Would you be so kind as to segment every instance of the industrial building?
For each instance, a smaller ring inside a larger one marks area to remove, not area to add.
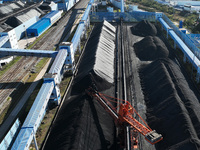
[[[3,4],[0,5],[0,17],[2,18],[8,15],[11,15],[13,13],[17,12],[17,11],[29,6],[31,5],[27,4],[26,4],[20,1],[16,1],[18,2],[15,2]]]
[[[200,6],[200,1],[170,1],[170,3],[169,1],[170,5],[175,6],[182,6],[187,5],[196,6]]]
[[[59,10],[63,10],[67,11],[73,7],[75,3],[76,4],[79,0],[67,0],[61,1],[63,0],[56,0],[58,1],[54,1],[58,4],[58,8]]]
[[[0,35],[6,35],[9,37],[10,47],[16,49],[18,48],[18,40],[19,40],[25,36],[25,33],[26,29],[36,22],[38,21],[40,16],[45,14],[43,11],[36,7],[36,8],[29,9],[17,14],[13,16],[8,17],[5,21],[1,22],[0,27]],[[2,18],[8,15],[10,15],[14,14],[25,7],[27,6],[23,3],[21,2],[17,2],[15,3],[11,3],[2,5],[0,9],[0,14],[2,17]],[[5,46],[1,45],[8,48],[9,46],[8,41]]]
[[[61,18],[62,11],[52,11],[46,15],[45,16],[40,19],[42,20],[40,20],[28,28],[27,28],[26,32],[27,30],[27,35],[30,36],[38,36],[40,35],[45,31],[52,25]]]
[[[14,28],[4,23],[1,25],[0,26],[3,30],[0,31],[2,36],[3,33],[3,35],[7,35],[9,36],[9,40],[10,42],[11,48],[17,49],[18,47],[18,40],[19,40],[25,36],[26,27],[27,28],[29,27],[40,19],[39,18],[38,16],[35,16],[24,22],[18,26]],[[5,26],[8,27],[10,28],[5,28]]]
[[[38,21],[38,22],[34,24],[30,27],[27,29],[27,35],[30,36],[38,36],[42,33],[44,33],[42,32],[46,30],[44,29],[47,29],[51,24],[49,19],[43,18],[42,19]]]
[[[54,10],[58,10],[58,4],[52,1],[48,2],[42,2],[42,4],[38,7],[45,12],[54,11]]]
[[[49,100],[51,100],[58,105],[60,101],[60,93],[58,86],[62,78],[63,69],[69,64],[73,73],[75,68],[74,59],[74,55],[77,50],[82,38],[85,33],[87,27],[90,23],[90,21],[99,22],[106,20],[112,22],[113,20],[117,22],[122,18],[126,21],[134,22],[138,22],[143,19],[148,20],[152,22],[157,22],[166,33],[168,39],[169,35],[174,42],[174,47],[178,46],[184,55],[184,59],[188,58],[187,59],[194,67],[197,71],[197,81],[200,77],[200,63],[199,58],[195,54],[196,48],[187,37],[184,33],[183,33],[162,13],[139,12],[129,13],[123,13],[123,9],[119,2],[114,2],[114,4],[119,5],[122,9],[122,13],[104,12],[90,14],[91,9],[94,1],[91,0],[88,5],[75,33],[71,42],[65,42],[60,45],[58,53],[49,72],[45,75],[43,83],[41,88],[24,123],[23,123],[19,133],[12,147],[13,150],[19,149],[28,149],[33,139],[37,150],[37,143],[36,139],[35,134],[46,112],[47,105]],[[73,115],[77,113],[80,114],[76,119],[72,115],[73,120],[81,120],[82,122],[86,122],[86,133],[83,129],[81,123],[73,128],[67,128],[65,129],[72,133],[80,127],[81,137],[83,141],[80,145],[74,145],[79,146],[83,149],[84,148],[80,146],[85,146],[84,135],[88,134],[91,138],[89,142],[88,147],[95,145],[105,146],[97,135],[94,142],[94,135],[97,133],[103,136],[103,141],[110,144],[110,141],[105,138],[103,134],[104,130],[99,122],[100,121],[105,119],[104,117],[98,118],[98,111],[102,114],[101,109],[95,111],[96,116],[89,116],[89,105],[85,107],[87,115],[79,116],[83,111],[79,108],[83,108],[82,104],[79,100],[77,104],[81,104],[78,109],[71,114]],[[35,24],[33,26],[35,30],[29,33],[34,35],[39,34],[45,31],[42,29],[48,28],[49,24],[55,20],[57,20],[53,18],[53,11],[52,13],[43,18]],[[109,51],[107,51],[104,53],[107,57],[102,58],[102,53],[100,53],[101,59],[98,59],[98,63],[95,63],[96,67],[96,77],[99,74],[103,74],[102,76],[109,76],[113,77],[113,71],[108,75],[106,73],[110,71],[101,60],[114,58],[114,53],[108,58]],[[107,49],[111,46],[115,49],[113,46],[115,42],[113,44],[109,45],[111,42],[108,41],[110,35],[114,35],[109,31],[113,28],[108,28],[109,24],[107,22],[107,27],[104,27],[105,31],[104,36],[101,37],[101,42],[104,41],[105,45],[101,44],[100,45],[102,49]],[[199,140],[195,140],[199,137],[195,137],[196,139],[192,141],[188,137],[185,141],[181,139],[179,142],[170,144],[175,147],[179,144],[178,146],[187,146],[187,144],[195,145]],[[169,120],[172,116],[176,116],[176,112],[181,109],[170,109],[166,114],[168,118],[163,121]],[[180,106],[184,113],[178,113],[178,117],[182,119],[182,114],[186,113],[185,102],[187,105],[187,101],[183,102],[177,98],[180,102]],[[90,132],[91,126],[88,127],[88,123],[90,125],[96,121],[99,124],[94,128],[101,128],[100,131]],[[5,142],[7,139],[7,135],[2,143],[1,142],[3,148],[7,149],[6,145],[9,145]],[[163,110],[168,110],[168,109],[172,103],[167,101],[165,106],[169,107]],[[66,142],[61,144],[56,142],[51,144],[57,144],[62,146],[71,142]],[[141,104],[141,111],[145,112],[146,107]],[[183,118],[187,121],[190,119],[189,113],[187,113],[187,117]],[[76,142],[80,144],[80,136],[77,136]],[[8,135],[9,141],[12,141],[13,136]],[[98,38],[91,37],[91,40],[97,40]],[[165,96],[158,96],[158,100]],[[105,65],[98,65],[99,61],[100,62]],[[102,72],[101,70],[107,69],[106,72]],[[18,124],[14,131],[17,132]],[[107,128],[107,132],[111,133],[110,132],[109,128]],[[170,126],[167,126],[166,128],[170,130]],[[182,79],[185,81],[183,78],[177,78],[178,80]],[[179,126],[183,126],[182,121]],[[32,51],[33,55],[37,52]],[[58,119],[64,118],[64,115]],[[195,132],[191,134],[194,135],[197,133]],[[96,139],[99,140],[97,145]],[[81,68],[81,69],[85,71],[85,68]],[[157,125],[161,126],[165,123]],[[64,124],[65,127],[69,124]],[[171,88],[175,90],[174,86]],[[175,122],[171,122],[173,123],[171,129]],[[166,133],[169,131],[165,129]],[[152,81],[149,78],[148,81]],[[99,82],[103,82],[100,79]],[[151,94],[155,91],[153,91],[149,94]],[[84,101],[88,103],[88,100]],[[163,111],[160,108],[159,111]],[[59,140],[63,138],[57,138]],[[100,67],[99,71],[97,68]],[[96,103],[94,104],[97,108]],[[175,135],[174,139],[177,138]],[[161,76],[165,79],[167,78]],[[66,119],[65,121],[70,121]],[[61,129],[61,134],[63,134]],[[93,110],[95,109],[93,106]],[[66,135],[66,131],[64,134]],[[75,138],[73,135],[73,139]],[[174,72],[170,73],[173,74]],[[96,118],[93,120],[91,119]]]

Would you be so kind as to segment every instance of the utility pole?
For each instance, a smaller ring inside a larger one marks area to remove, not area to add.
[[[26,46],[28,46],[28,39],[26,29],[25,25],[23,25],[24,29],[24,31],[26,39],[26,44],[27,42]]]

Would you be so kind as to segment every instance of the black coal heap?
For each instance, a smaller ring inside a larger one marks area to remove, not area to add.
[[[134,47],[136,54],[140,60],[145,61],[150,61],[155,60],[159,58],[167,58],[169,54],[169,52],[167,48],[161,39],[156,36],[148,36],[146,37],[140,41],[134,44]]]
[[[153,36],[157,35],[157,30],[155,26],[153,26],[155,25],[146,20],[143,20],[140,22],[135,26],[131,27],[132,34],[140,36]]]

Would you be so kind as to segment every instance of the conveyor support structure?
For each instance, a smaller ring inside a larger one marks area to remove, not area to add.
[[[57,105],[59,105],[60,99],[60,91],[58,87],[62,79],[63,72],[68,70],[72,70],[73,73],[74,60],[75,48],[76,50],[79,43],[80,45],[80,39],[86,26],[88,25],[87,23],[89,20],[89,14],[92,4],[94,0],[91,0],[83,17],[83,19],[86,19],[80,22],[77,30],[73,38],[72,43],[70,42],[64,42],[60,45],[58,53],[49,71],[45,76],[44,78],[44,82],[30,110],[28,115],[12,148],[14,150],[19,150],[23,149],[28,150],[31,143],[34,138],[34,140],[36,149],[38,149],[37,147],[37,143],[35,138],[35,134],[45,114],[48,102],[52,102]],[[75,47],[73,46],[76,45]]]
[[[159,21],[167,32],[167,36],[169,34],[172,39],[174,40],[175,45],[176,47],[176,43],[182,51],[184,55],[184,58],[188,58],[189,62],[190,61],[197,71],[197,74],[196,79],[198,83],[200,79],[200,61],[195,55],[188,47],[180,38],[169,26],[163,19],[164,18],[158,18]]]
[[[77,49],[80,48],[80,41],[82,37],[85,33],[87,27],[89,27],[90,23],[89,16],[94,0],[90,0],[90,1],[81,20],[75,33],[70,44],[69,42],[67,46],[68,47],[68,51],[70,51],[69,55],[72,55],[69,57],[67,57],[71,59],[66,59],[66,64],[69,68],[68,69],[66,68],[68,70],[72,70],[73,73],[75,69],[74,66],[75,68],[74,56],[76,52]]]
[[[29,147],[41,122],[44,116],[46,111],[46,107],[48,103],[50,97],[54,87],[54,81],[44,81],[44,82],[34,102],[32,107],[27,116],[25,122],[24,122],[18,135],[16,140],[15,141],[13,147],[12,145],[12,150],[29,150]],[[36,146],[36,150],[37,149],[37,145],[35,142]]]
[[[62,77],[61,79],[63,67],[67,56],[67,49],[63,49],[65,48],[59,50],[58,54],[55,59],[49,71],[44,77],[44,82],[31,108],[27,117],[13,146],[12,149],[15,150],[27,149],[28,150],[32,140],[33,140],[34,138],[36,150],[37,148],[37,144],[35,138],[35,134],[46,112],[46,108],[47,108],[49,102],[50,102],[56,105],[59,105],[60,99],[60,91],[58,87],[58,84],[60,84]]]
[[[0,39],[0,47],[2,47],[9,39],[8,35],[4,35],[6,36],[1,36]]]
[[[28,56],[43,57],[56,57],[56,56],[58,52],[56,51],[40,50],[23,49],[18,49],[4,48],[0,48],[0,56]]]

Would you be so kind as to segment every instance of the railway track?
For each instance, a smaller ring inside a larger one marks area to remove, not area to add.
[[[117,37],[117,41],[116,58],[116,80],[117,78],[115,93],[117,93],[116,97],[119,99],[124,99],[125,101],[125,102],[129,99],[130,99],[127,94],[128,91],[127,86],[127,79],[128,73],[126,67],[127,69],[127,53],[126,55],[127,49],[127,45],[125,35],[128,33],[124,32],[123,22],[121,19],[121,21],[117,28],[118,30]],[[128,126],[124,129],[125,135],[125,144],[126,150],[131,150],[130,130],[130,127]],[[119,101],[118,104],[119,106]]]
[[[20,86],[23,79],[37,63],[38,62],[38,58],[34,57],[27,57],[23,56],[16,64],[12,66],[10,70],[9,70],[1,77],[0,82],[0,113],[7,107],[9,103],[7,100],[10,94]],[[66,38],[66,34],[70,31],[73,24],[76,20],[81,14],[83,8],[86,8],[87,4],[88,4],[89,0],[85,1],[81,0],[80,2],[75,5],[73,9],[69,10],[62,18],[57,24],[56,26],[52,26],[49,30],[49,32],[42,37],[39,42],[34,45],[33,49],[52,50],[57,46],[54,46],[58,44],[62,41],[60,40]],[[74,8],[76,11],[73,11]],[[73,14],[73,16],[69,15]]]
[[[2,112],[9,103],[7,100],[7,99],[11,93],[15,90],[21,85],[21,81],[24,77],[25,76],[29,73],[30,67],[26,67],[29,66],[33,66],[35,64],[36,60],[33,60],[33,59],[29,61],[26,60],[30,58],[22,57],[19,62],[16,63],[15,66],[11,67],[10,70],[7,71],[6,74],[3,75],[0,80],[0,113]]]

